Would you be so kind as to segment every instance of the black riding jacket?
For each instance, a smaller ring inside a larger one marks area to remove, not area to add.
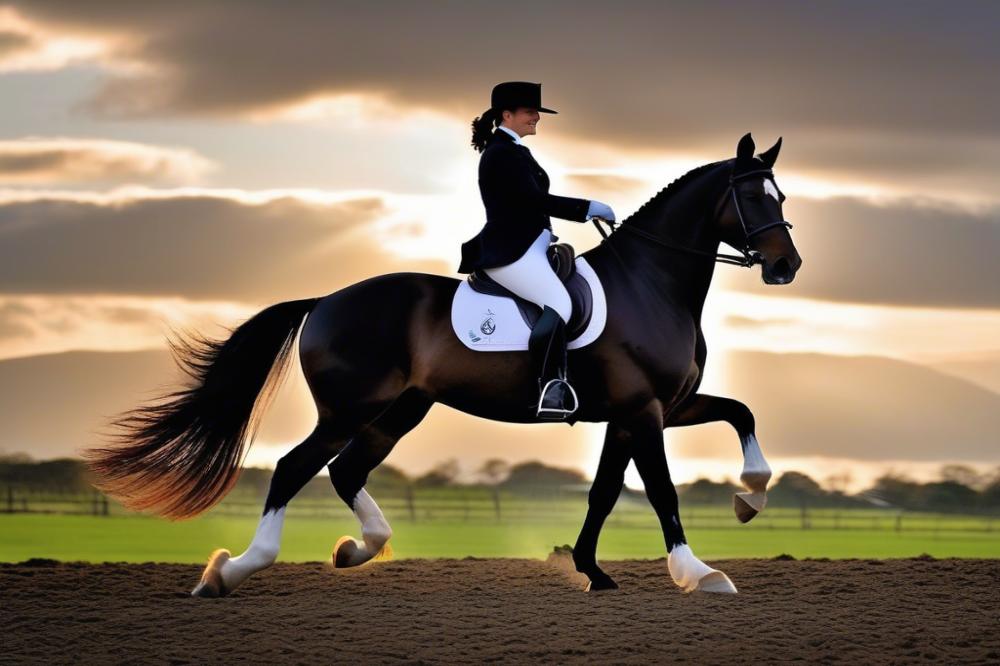
[[[479,268],[491,268],[508,264],[521,257],[543,229],[551,229],[550,216],[578,222],[585,222],[590,203],[587,199],[557,196],[548,193],[550,182],[546,173],[525,146],[519,146],[507,132],[497,128],[488,141],[479,161],[479,186],[486,212],[487,221],[480,233],[462,245],[462,258],[458,273],[470,273]]]

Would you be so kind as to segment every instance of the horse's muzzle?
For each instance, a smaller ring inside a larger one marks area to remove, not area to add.
[[[781,257],[773,262],[764,262],[762,265],[762,275],[763,281],[767,284],[787,284],[792,282],[801,263],[801,258],[794,263],[786,257]]]

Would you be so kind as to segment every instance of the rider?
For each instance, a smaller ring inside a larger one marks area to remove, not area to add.
[[[467,274],[480,269],[502,286],[543,308],[543,312],[531,331],[529,349],[539,376],[539,400],[535,415],[541,418],[564,419],[578,407],[575,392],[567,381],[566,325],[571,315],[571,299],[566,289],[553,270],[546,256],[547,247],[554,239],[549,216],[583,223],[596,215],[614,222],[614,214],[609,206],[601,202],[549,194],[549,177],[520,140],[526,135],[535,134],[540,112],[558,113],[541,105],[541,83],[513,81],[497,84],[492,91],[490,108],[472,122],[472,146],[482,153],[479,164],[479,187],[486,210],[487,221],[480,233],[462,245],[462,260],[458,272]]]

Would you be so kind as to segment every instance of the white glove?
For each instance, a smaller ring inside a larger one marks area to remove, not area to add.
[[[612,209],[608,205],[598,201],[592,200],[589,205],[587,216],[588,220],[593,217],[599,217],[612,222],[616,219]]]

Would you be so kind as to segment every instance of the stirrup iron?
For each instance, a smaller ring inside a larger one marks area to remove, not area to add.
[[[550,413],[560,415],[564,417],[573,413],[579,408],[578,399],[575,390],[570,383],[563,379],[559,378],[554,378],[547,381],[540,393],[536,413],[536,417],[540,416],[544,413]],[[573,400],[573,404],[572,409],[542,407],[542,403],[549,388],[555,382],[562,382],[568,388]]]

